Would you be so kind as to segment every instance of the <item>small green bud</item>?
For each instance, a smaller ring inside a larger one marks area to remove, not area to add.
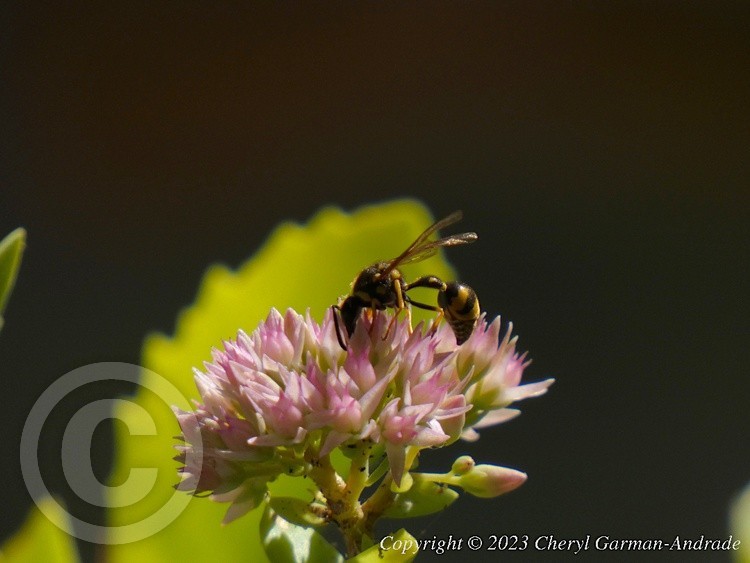
[[[452,473],[459,476],[465,474],[471,470],[475,467],[475,462],[472,457],[467,455],[463,455],[456,459],[453,464],[451,469]]]

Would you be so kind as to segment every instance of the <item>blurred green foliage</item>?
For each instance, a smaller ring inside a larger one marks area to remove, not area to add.
[[[0,329],[2,329],[3,323],[3,314],[17,277],[26,240],[26,232],[23,228],[18,228],[6,236],[0,243]]]

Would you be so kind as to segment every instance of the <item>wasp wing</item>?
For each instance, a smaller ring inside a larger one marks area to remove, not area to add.
[[[445,237],[438,240],[426,243],[417,248],[414,248],[410,254],[402,259],[399,264],[406,264],[418,262],[426,259],[436,254],[439,248],[472,243],[478,239],[477,234],[473,232],[468,232],[456,235]]]
[[[434,223],[418,236],[416,240],[404,251],[397,257],[389,261],[387,266],[380,274],[385,275],[401,264],[409,263],[423,260],[432,255],[437,251],[437,247],[420,258],[414,259],[413,255],[421,255],[423,249],[441,241],[455,238],[457,237],[448,237],[425,245],[425,241],[436,231],[461,220],[463,213],[459,210],[454,212],[448,216]],[[450,246],[454,244],[464,244],[460,242],[450,244],[443,244],[437,246]],[[472,233],[463,233],[466,234],[474,234]],[[475,233],[473,238],[476,239]]]

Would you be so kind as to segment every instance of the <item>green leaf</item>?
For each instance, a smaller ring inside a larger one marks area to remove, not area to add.
[[[3,546],[0,552],[0,562],[17,563],[36,563],[40,562],[51,563],[74,563],[79,561],[74,538],[66,530],[70,529],[67,519],[67,515],[58,503],[49,498],[40,501],[41,509],[36,506],[33,507],[21,529]],[[46,515],[51,516],[58,524],[52,522]]]
[[[221,266],[211,266],[202,281],[195,304],[180,315],[173,338],[162,335],[151,335],[144,344],[143,365],[154,373],[145,372],[141,384],[158,384],[160,377],[168,380],[187,398],[198,398],[191,369],[210,359],[211,347],[220,347],[222,339],[234,338],[238,329],[252,331],[273,306],[283,312],[289,306],[301,312],[308,308],[318,321],[339,296],[348,292],[350,283],[357,273],[375,261],[396,256],[433,221],[423,206],[413,201],[398,201],[361,209],[350,216],[334,208],[323,209],[305,226],[286,223],[277,228],[262,249],[235,272]],[[177,480],[174,444],[179,428],[170,407],[153,392],[142,387],[131,404],[116,411],[116,459],[111,484],[118,485],[130,479],[128,490],[114,488],[108,499],[119,507],[109,510],[111,529],[111,543],[132,540],[125,525],[140,522],[152,515],[175,493],[172,487]],[[107,559],[113,563],[139,561],[220,561],[224,563],[266,560],[259,531],[262,510],[257,509],[226,526],[219,525],[229,505],[216,503],[204,498],[190,498],[186,509],[163,528],[143,539],[111,546]],[[437,256],[428,260],[403,268],[409,278],[430,273],[448,279],[454,278],[450,267]],[[305,479],[277,479],[270,487],[274,495],[303,498],[309,484]],[[151,483],[148,473],[133,471],[139,468],[154,468],[158,470],[155,484],[149,493],[135,503],[132,485],[148,487]],[[148,430],[149,422],[157,428],[154,435],[135,435],[134,426]],[[430,313],[414,310],[415,319],[428,317]],[[178,406],[186,410],[190,405],[183,399]],[[129,432],[123,422],[132,425]]]
[[[24,248],[25,248],[26,232],[23,228],[18,228],[6,236],[0,243],[0,329],[2,328],[3,320],[2,315],[15,283],[18,273]]]
[[[733,501],[730,511],[730,531],[733,536],[733,541],[738,541],[737,550],[732,552],[737,563],[750,563],[750,484],[748,484]]]
[[[270,507],[279,515],[287,521],[298,526],[309,527],[316,527],[323,526],[327,523],[326,519],[321,516],[314,513],[310,508],[310,502],[296,497],[283,497],[273,496],[269,502]]]
[[[428,515],[443,510],[449,506],[459,497],[459,493],[448,487],[422,478],[418,475],[414,475],[414,483],[407,492],[399,494],[392,505],[384,512],[384,516],[390,518],[408,518]]]
[[[386,535],[383,539],[371,547],[354,557],[346,560],[346,563],[408,563],[414,560],[418,552],[418,544],[416,539],[403,528],[394,533]]]
[[[276,563],[343,563],[343,556],[330,544],[314,529],[295,525],[278,516],[274,510],[267,506],[261,519],[260,534],[266,554],[270,560]]]

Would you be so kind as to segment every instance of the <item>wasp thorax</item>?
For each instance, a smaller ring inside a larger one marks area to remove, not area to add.
[[[373,265],[362,271],[353,282],[352,295],[356,296],[364,306],[380,310],[398,305],[399,295],[396,284],[403,284],[401,273],[398,269],[385,270],[389,263],[381,262]]]

